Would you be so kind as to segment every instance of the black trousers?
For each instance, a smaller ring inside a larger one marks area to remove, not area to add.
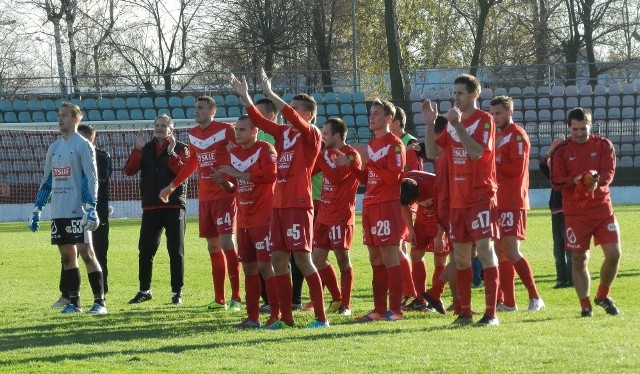
[[[151,286],[153,263],[154,257],[159,247],[162,232],[164,228],[166,239],[166,243],[169,256],[170,265],[171,287],[173,292],[180,292],[183,285],[184,275],[184,241],[186,226],[186,221],[185,210],[180,208],[165,208],[167,209],[147,210],[143,211],[139,243],[139,276],[140,290],[149,290]]]

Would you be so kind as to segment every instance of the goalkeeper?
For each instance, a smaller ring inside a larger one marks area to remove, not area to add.
[[[58,246],[63,265],[70,303],[62,309],[62,314],[82,312],[79,295],[80,275],[77,257],[81,256],[86,266],[89,280],[94,296],[94,303],[88,313],[93,314],[107,314],[104,298],[103,272],[93,251],[91,232],[98,228],[99,220],[96,210],[98,181],[95,150],[93,145],[77,132],[82,116],[80,108],[72,103],[62,103],[58,113],[58,124],[62,137],[55,141],[47,150],[44,169],[44,175],[36,199],[34,209],[28,223],[29,228],[33,231],[38,231],[41,211],[50,199],[51,233],[51,243]]]
[[[604,253],[604,261],[600,270],[600,281],[594,301],[596,305],[603,307],[608,315],[616,315],[620,312],[609,295],[611,286],[617,274],[621,252],[619,225],[613,211],[609,187],[614,177],[616,162],[615,152],[611,142],[604,137],[591,134],[591,114],[583,108],[576,108],[569,111],[568,116],[569,139],[560,143],[553,154],[551,164],[551,179],[554,186],[562,189],[562,201],[565,218],[565,242],[566,250],[572,252],[572,272],[573,282],[581,304],[581,317],[591,317],[593,313],[590,297],[590,276],[588,268],[590,240],[593,236],[595,245],[601,245]]]

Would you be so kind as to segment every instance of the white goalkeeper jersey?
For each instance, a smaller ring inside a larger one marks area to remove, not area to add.
[[[51,197],[50,210],[51,218],[69,218],[80,217],[84,214],[83,207],[84,203],[95,205],[97,201],[97,171],[95,150],[93,144],[77,133],[72,133],[67,139],[61,138],[57,140],[48,148],[44,168],[44,176],[39,188],[42,189],[44,184],[49,183],[51,187]]]

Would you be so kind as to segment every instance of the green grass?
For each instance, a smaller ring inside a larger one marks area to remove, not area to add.
[[[243,313],[205,312],[200,308],[210,301],[212,291],[209,259],[204,240],[197,238],[197,222],[192,220],[188,223],[184,304],[178,307],[171,305],[167,254],[163,246],[157,254],[154,269],[154,300],[140,305],[128,305],[127,301],[137,293],[137,262],[138,220],[113,220],[111,225],[109,316],[100,317],[85,315],[63,316],[48,306],[58,297],[59,256],[56,247],[50,245],[47,230],[31,234],[24,223],[0,224],[0,370],[4,372],[50,372],[64,370],[86,372],[221,372],[383,372],[396,371],[427,372],[636,372],[640,366],[640,252],[640,233],[636,231],[639,207],[622,205],[616,209],[622,232],[623,256],[618,277],[611,292],[623,314],[617,317],[608,316],[598,307],[592,319],[579,318],[579,305],[573,289],[552,290],[555,281],[549,213],[541,208],[529,213],[529,237],[522,247],[534,270],[540,292],[548,307],[543,312],[532,314],[521,312],[500,315],[501,326],[494,328],[454,328],[450,326],[453,317],[434,314],[406,313],[406,320],[399,322],[380,322],[357,326],[347,317],[330,316],[332,328],[313,331],[298,329],[283,331],[236,331],[230,326],[243,318]],[[355,316],[371,310],[371,276],[365,248],[360,244],[360,235],[356,235],[356,244],[352,250],[356,281],[352,306]],[[599,247],[592,251],[593,294],[598,283],[598,269],[603,257]],[[521,310],[526,309],[527,298],[525,288],[518,282],[517,299]],[[91,292],[83,270],[81,293],[86,307],[89,302]],[[313,313],[295,312],[296,322],[302,326],[313,320]],[[482,310],[483,294],[481,289],[474,289],[474,308]]]

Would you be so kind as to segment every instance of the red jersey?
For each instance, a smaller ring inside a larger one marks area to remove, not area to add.
[[[483,146],[484,150],[480,158],[473,161],[468,155],[462,144],[454,127],[449,123],[443,133],[436,139],[436,143],[441,146],[448,157],[450,196],[450,208],[465,208],[495,200],[495,192],[497,188],[495,166],[495,151],[494,147],[495,127],[493,119],[488,113],[478,109],[468,118],[460,120],[474,141]]]
[[[321,196],[319,213],[315,221],[325,225],[355,225],[355,199],[359,183],[355,175],[351,170],[350,165],[340,166],[335,165],[334,160],[338,154],[334,149],[325,149],[320,154],[316,162],[316,168],[319,168],[323,175],[322,193]],[[344,145],[339,151],[347,157],[355,167],[361,168],[361,160],[359,155],[355,149],[348,145]]]
[[[416,181],[418,186],[418,197],[416,203],[417,207],[415,211],[416,213],[416,223],[438,223],[438,208],[436,194],[436,175],[427,172],[417,171],[409,171],[404,173],[403,178],[410,178]]]
[[[449,186],[447,153],[443,152],[434,160],[435,173],[436,181],[436,189],[437,203],[440,209],[449,209],[450,203],[450,195]]]
[[[399,200],[402,175],[406,162],[405,149],[401,140],[391,133],[389,133],[379,138],[374,138],[369,141],[367,149],[368,150],[369,160],[360,176],[366,181],[367,186],[362,205],[366,206],[388,201]]]
[[[230,150],[230,161],[232,166],[239,171],[249,173],[249,181],[241,180],[236,180],[237,218],[237,228],[250,228],[270,225],[272,213],[273,187],[276,177],[276,152],[272,145],[263,141],[256,141],[256,143],[247,149],[238,146]]]
[[[529,186],[529,167],[530,141],[524,129],[516,124],[510,123],[502,129],[497,131],[496,148],[496,173],[498,185],[497,196],[497,207],[499,210],[530,209],[529,202],[528,192]]]
[[[273,208],[313,208],[311,181],[311,174],[321,146],[321,133],[316,127],[309,124],[300,117],[291,106],[287,105],[281,110],[283,116],[292,126],[278,124],[263,117],[255,106],[247,108],[247,112],[252,122],[256,127],[275,137],[275,148],[278,154],[277,169],[277,178],[275,186],[273,204]]]
[[[551,180],[554,186],[562,188],[562,204],[565,215],[589,215],[612,214],[613,210],[610,195],[609,185],[613,180],[616,164],[615,151],[609,139],[591,134],[587,142],[581,144],[569,139],[561,143],[553,153],[551,164]],[[574,194],[576,186],[573,182],[573,178],[590,170],[598,171],[599,177],[598,187],[593,194],[593,198],[587,200]]]
[[[189,147],[191,155],[195,155],[195,157],[190,157],[180,172],[171,183],[178,185],[186,179],[197,169],[199,173],[198,182],[198,195],[200,201],[213,201],[233,197],[233,194],[227,192],[212,179],[213,172],[224,165],[229,165],[229,154],[227,150],[227,144],[230,142],[235,142],[235,135],[234,126],[228,123],[220,122],[213,120],[207,128],[202,128],[198,125],[189,131]]]

